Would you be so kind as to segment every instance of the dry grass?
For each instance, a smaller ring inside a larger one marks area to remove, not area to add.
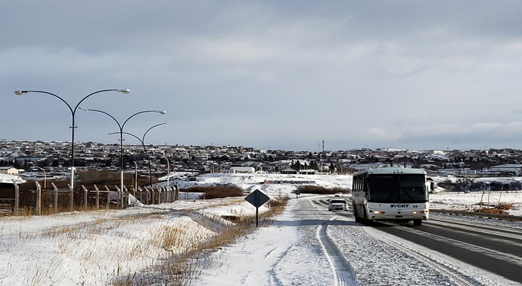
[[[20,228],[19,239],[28,240],[35,238],[52,240],[57,251],[67,257],[76,257],[84,267],[78,284],[89,275],[99,274],[100,283],[108,282],[117,285],[192,285],[197,277],[200,264],[205,261],[209,252],[234,242],[240,237],[255,229],[255,217],[239,213],[234,223],[228,222],[219,216],[211,217],[189,210],[171,213],[162,211],[106,218],[105,216],[85,222],[50,227],[38,233],[28,232]],[[260,226],[269,225],[273,216],[282,212],[289,198],[272,199],[265,205],[270,209],[260,215]],[[26,278],[27,285],[38,285],[50,275],[46,266]],[[209,206],[228,205],[242,202],[243,198],[211,201]],[[11,218],[15,221],[29,219],[34,209],[23,209],[24,216]],[[107,261],[120,261],[121,265],[113,269],[107,269]],[[130,269],[124,263],[135,263],[143,260],[142,266]],[[105,269],[100,273],[86,265],[97,265],[97,269]],[[175,224],[167,220],[171,215],[176,217]],[[128,227],[136,228],[136,232],[129,232]],[[181,223],[176,219],[186,217]],[[198,224],[195,229],[193,224]]]
[[[90,222],[79,223],[77,224],[60,227],[53,227],[46,230],[42,232],[42,236],[47,237],[53,237],[66,236],[71,238],[78,237],[80,234],[84,236],[88,234],[98,234],[114,228],[117,226],[112,224],[111,227],[107,227],[106,222],[109,222],[109,219],[97,219],[96,221]]]
[[[501,203],[494,207],[486,207],[479,210],[481,211],[477,210],[478,211],[484,213],[504,214],[510,214],[506,211],[513,208],[513,205],[508,203]]]
[[[42,215],[51,215],[65,212],[69,212],[71,211],[69,207],[58,207],[55,211],[55,207],[42,207],[41,214]],[[18,214],[16,216],[20,217],[24,217],[37,215],[36,210],[34,207],[21,207],[23,208],[19,208]],[[86,207],[82,205],[83,206],[75,206],[72,211],[100,211],[106,210],[108,209],[104,206],[100,206],[99,210],[93,205],[89,205]]]
[[[212,251],[216,249],[235,242],[239,238],[252,231],[255,227],[255,216],[251,215],[247,216],[243,215],[239,215],[237,221],[232,224],[224,224],[220,217],[207,217],[197,221],[217,233],[208,239],[195,238],[189,246],[183,243],[191,235],[185,232],[183,227],[163,227],[157,237],[163,240],[163,246],[168,249],[173,248],[184,249],[184,252],[173,253],[171,257],[158,264],[154,267],[141,272],[137,272],[131,275],[114,280],[113,284],[118,286],[133,285],[143,286],[152,284],[157,285],[192,285],[199,274],[197,269],[200,263],[211,263],[208,259],[208,254]],[[260,215],[260,226],[272,224],[271,218],[276,215],[282,213],[289,199],[287,196],[283,198],[271,200],[267,204],[268,210]]]
[[[244,196],[244,190],[234,185],[228,185],[226,186],[200,186],[187,188],[180,191],[185,192],[198,192],[203,193],[200,198],[209,199],[220,198],[231,197]]]
[[[336,188],[327,188],[320,186],[299,186],[294,192],[294,193],[301,192],[299,193],[318,194],[327,194],[344,193],[346,194],[351,192],[350,189]]]

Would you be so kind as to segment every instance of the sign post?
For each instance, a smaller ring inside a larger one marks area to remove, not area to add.
[[[259,215],[258,208],[271,199],[265,194],[259,190],[256,189],[256,190],[251,193],[246,197],[245,196],[245,200],[251,204],[256,207],[256,228],[258,225],[258,219]]]

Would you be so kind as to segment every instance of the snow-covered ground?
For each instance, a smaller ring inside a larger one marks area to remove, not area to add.
[[[486,192],[477,192],[462,194],[464,193],[457,193],[447,192],[431,194],[430,199],[431,208],[440,209],[445,209],[462,210],[473,211],[480,208],[480,202],[483,202],[483,206],[495,206],[501,204],[511,204],[513,208],[506,211],[511,215],[522,216],[522,191],[518,191],[502,192],[498,191],[494,192],[484,191]]]
[[[217,250],[200,263],[201,275],[193,285],[333,285],[340,281],[347,285],[356,285],[352,273],[356,273],[359,285],[404,285],[408,284],[451,285],[450,281],[435,268],[406,253],[413,249],[431,257],[450,268],[457,267],[484,285],[505,285],[510,283],[502,278],[452,260],[397,238],[377,236],[371,228],[358,228],[351,218],[335,216],[313,203],[313,196],[306,196],[296,199],[292,192],[300,183],[345,188],[351,187],[352,177],[324,175],[312,176],[257,174],[211,174],[198,177],[197,182],[179,182],[179,184],[198,184],[203,185],[234,184],[250,191],[258,189],[273,197],[289,195],[292,199],[285,212],[274,220],[273,224],[260,227],[234,244]],[[152,266],[159,264],[173,253],[180,253],[213,236],[218,227],[231,223],[220,218],[224,215],[250,215],[256,210],[241,198],[206,200],[195,200],[191,197],[177,202],[146,207],[134,207],[124,210],[64,213],[55,215],[35,217],[0,217],[0,285],[107,285],[122,277],[139,276],[149,272]],[[431,196],[434,208],[464,207],[481,202],[476,193],[466,194],[438,193]],[[522,192],[502,193],[501,202],[511,202],[517,209],[511,212],[518,215],[522,200]],[[339,272],[334,276],[339,263],[351,269],[351,273]],[[327,256],[335,247],[344,253],[344,257]],[[182,234],[181,239],[171,241],[167,239],[172,232]],[[489,199],[493,205],[501,194],[492,192]],[[329,222],[327,229],[324,222]],[[520,224],[508,223],[513,226]]]

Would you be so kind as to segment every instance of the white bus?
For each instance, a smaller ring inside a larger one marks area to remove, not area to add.
[[[386,167],[366,170],[353,174],[352,199],[352,209],[356,222],[389,221],[413,221],[415,225],[421,225],[423,220],[429,220],[429,195],[430,184],[426,179],[426,172],[422,169],[403,168],[391,167]]]

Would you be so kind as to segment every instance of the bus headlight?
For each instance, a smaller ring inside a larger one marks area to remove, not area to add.
[[[385,212],[383,211],[374,211],[374,214],[385,214]]]
[[[415,215],[419,213],[417,211],[413,211],[414,216]]]

